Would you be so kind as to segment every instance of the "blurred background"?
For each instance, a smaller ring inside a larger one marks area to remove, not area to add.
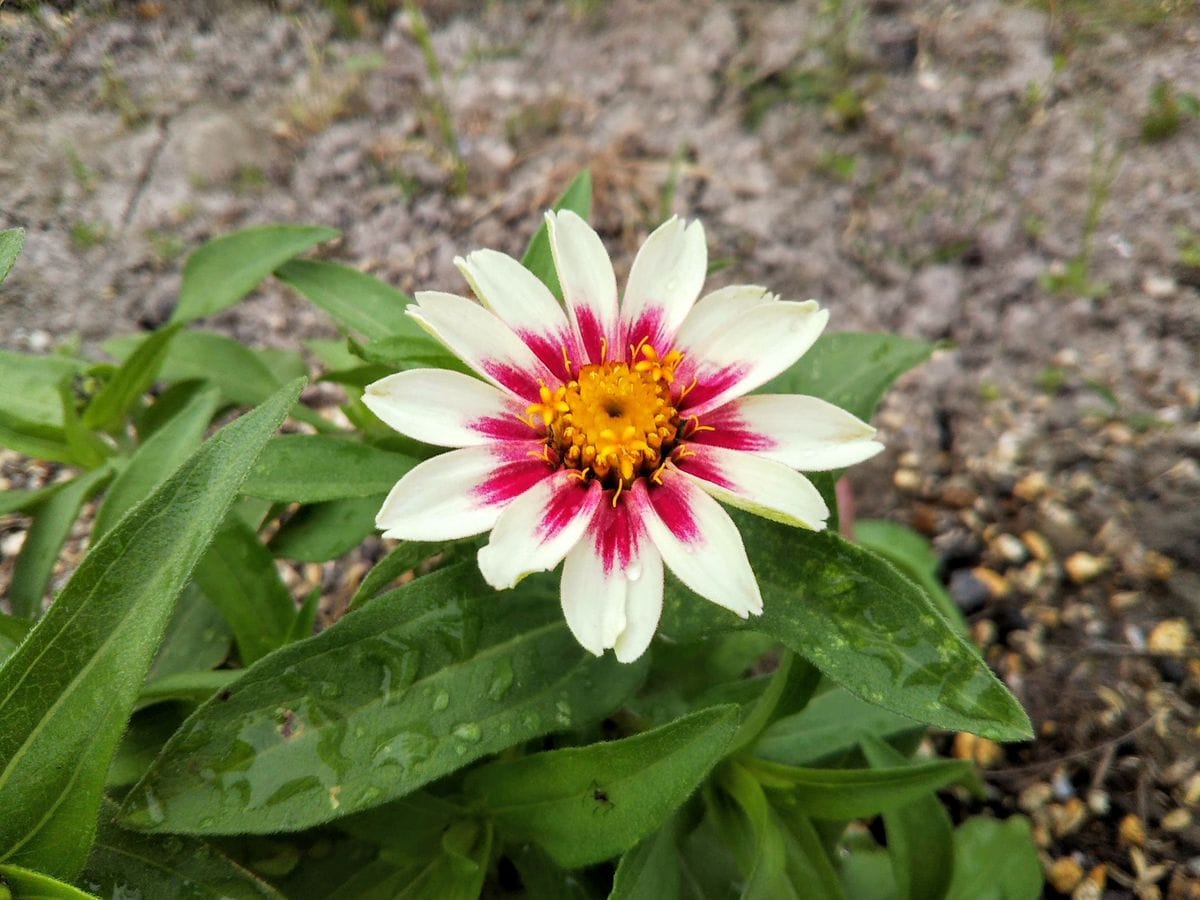
[[[324,251],[406,289],[466,290],[451,259],[481,245],[520,254],[543,210],[585,165],[595,177],[595,221],[623,276],[647,231],[672,212],[705,221],[715,284],[748,281],[829,306],[832,330],[884,330],[947,342],[930,363],[904,379],[876,419],[888,452],[853,473],[858,513],[907,523],[932,540],[943,582],[971,623],[976,643],[1031,711],[1040,740],[1009,748],[959,739],[950,750],[984,764],[998,813],[1019,808],[1033,816],[1052,886],[1064,896],[1200,897],[1200,663],[1195,635],[1200,606],[1200,12],[1196,0],[807,0],[803,2],[395,2],[387,0],[10,3],[0,5],[0,225],[27,228],[25,251],[0,296],[0,348],[43,353],[72,340],[95,352],[105,337],[160,326],[172,312],[186,255],[210,237],[254,223],[299,222],[337,226],[344,238]],[[297,347],[302,339],[336,334],[318,310],[277,283],[206,324],[253,345]],[[24,461],[7,455],[4,481],[15,486]]]

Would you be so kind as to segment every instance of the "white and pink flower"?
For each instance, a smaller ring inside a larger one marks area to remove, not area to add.
[[[820,531],[830,514],[819,492],[798,470],[830,470],[866,460],[882,449],[871,426],[821,399],[796,395],[745,395],[792,365],[817,340],[829,315],[814,302],[786,302],[757,286],[727,286],[697,300],[707,273],[707,252],[702,225],[672,218],[650,235],[635,259],[621,302],[610,260],[597,234],[576,214],[561,211],[545,217],[566,310],[540,280],[510,256],[483,249],[455,261],[480,302],[444,292],[419,292],[409,313],[486,381],[448,370],[418,369],[389,376],[367,387],[363,401],[384,423],[418,440],[455,449],[417,465],[394,486],[376,519],[385,537],[428,542],[492,532],[477,558],[482,575],[496,589],[512,588],[523,576],[563,563],[561,598],[566,621],[581,645],[598,656],[611,647],[622,662],[641,657],[655,633],[662,607],[664,565],[692,591],[744,617],[762,612],[762,598],[736,525],[713,497],[780,522]]]

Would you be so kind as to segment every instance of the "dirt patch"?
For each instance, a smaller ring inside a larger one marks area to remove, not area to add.
[[[1196,623],[1200,614],[1200,156],[1200,118],[1160,99],[1200,95],[1200,18],[1188,2],[1002,3],[626,3],[429,5],[433,41],[445,75],[438,89],[402,14],[375,20],[352,4],[349,24],[308,3],[98,4],[63,14],[0,11],[0,181],[0,223],[29,229],[26,250],[0,302],[0,346],[41,351],[77,333],[86,345],[165,320],[177,295],[182,257],[206,238],[238,226],[279,220],[333,224],[345,234],[331,252],[403,287],[462,288],[452,257],[479,245],[519,252],[547,202],[583,164],[596,175],[596,220],[621,268],[651,224],[672,211],[704,219],[712,258],[731,261],[716,282],[750,281],[829,304],[834,329],[884,329],[953,343],[897,389],[877,418],[889,452],[854,474],[862,513],[907,521],[931,537],[986,654],[1032,712],[1040,739],[990,760],[995,805],[1029,811],[1063,891],[1091,890],[1067,876],[1102,864],[1111,896],[1194,896],[1200,874]],[[304,337],[334,333],[317,311],[275,285],[211,324],[252,344],[294,346]],[[448,146],[437,112],[443,96],[456,140]],[[455,193],[459,160],[467,170],[466,192]]]

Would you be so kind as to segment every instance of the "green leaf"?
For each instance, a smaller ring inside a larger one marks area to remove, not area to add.
[[[778,666],[764,689],[743,718],[731,750],[738,750],[753,742],[776,716],[779,709],[790,711],[797,708],[803,708],[809,701],[820,680],[820,671],[786,650],[781,656]]]
[[[0,410],[5,413],[8,427],[19,431],[25,426],[46,426],[52,428],[61,428],[63,424],[63,411],[59,388],[63,381],[80,373],[86,365],[82,361],[59,355],[42,356],[30,355],[0,350]],[[62,435],[58,434],[57,439],[62,441]]]
[[[423,339],[428,335],[405,312],[407,305],[413,302],[412,298],[371,275],[343,265],[327,262],[301,259],[288,262],[275,272],[276,277],[296,290],[331,316],[341,328],[362,334],[369,340],[394,336],[406,336]]]
[[[150,706],[133,712],[108,769],[105,779],[105,788],[110,791],[131,786],[142,778],[164,745],[183,722],[190,709],[183,704],[165,703]]]
[[[843,688],[834,686],[815,696],[801,712],[779,719],[766,728],[753,746],[753,754],[761,758],[790,765],[805,766],[846,753],[869,736],[886,740],[925,728],[912,720],[861,700]]]
[[[99,435],[84,425],[78,410],[76,393],[70,379],[65,379],[59,386],[60,399],[62,406],[63,434],[72,454],[83,468],[92,469],[102,465],[113,452],[112,446],[101,439]]]
[[[140,343],[116,371],[111,378],[91,400],[83,414],[83,425],[92,430],[111,430],[120,425],[125,415],[153,384],[164,362],[171,342],[182,326],[172,325],[153,333]]]
[[[253,349],[254,354],[272,374],[278,383],[286,383],[296,378],[309,376],[309,369],[302,353],[296,350],[276,348]]]
[[[188,330],[178,334],[171,344],[159,374],[163,380],[172,382],[193,379],[207,380],[220,389],[224,401],[241,405],[252,405],[262,402],[281,386],[269,367],[249,348],[234,340],[210,332]],[[119,359],[129,357],[144,339],[140,336],[125,336],[108,340],[102,345],[106,352]]]
[[[61,427],[41,425],[23,420],[0,407],[0,447],[5,447],[20,454],[38,459],[75,465],[80,463],[71,447],[67,444]]]
[[[899,807],[966,776],[971,770],[971,762],[956,760],[935,760],[885,769],[817,769],[788,766],[751,757],[743,763],[768,789],[780,793],[780,803],[793,805],[803,814],[815,819],[844,820],[869,817]]]
[[[172,674],[147,682],[139,692],[135,709],[140,709],[159,703],[176,701],[191,705],[198,705],[230,685],[240,677],[243,670],[237,669],[223,669],[212,671],[195,671]]]
[[[211,670],[228,658],[232,637],[230,629],[222,615],[193,581],[186,586],[180,596],[172,616],[167,625],[159,649],[147,675],[148,681],[180,673]]]
[[[936,796],[931,793],[908,804],[883,812],[888,848],[900,900],[922,900],[944,897],[949,886],[954,864],[953,829],[949,816]],[[876,769],[898,768],[908,764],[904,756],[877,738],[863,740],[861,746],[869,764]]]
[[[454,549],[459,542],[409,542],[401,543],[367,573],[351,601],[351,609],[356,608],[377,596],[403,575],[411,571],[418,575],[424,574],[435,565],[441,566],[454,558]]]
[[[418,335],[407,335],[386,337],[373,340],[364,345],[353,340],[349,342],[350,349],[358,357],[368,363],[384,366],[391,372],[417,368],[434,368],[449,369],[477,377],[477,373],[429,334],[423,332]]]
[[[289,385],[262,407],[229,425],[207,442],[171,477],[92,548],[45,617],[0,669],[0,809],[0,861],[36,866],[55,876],[74,877],[84,863],[94,833],[106,771],[175,600],[233,500],[254,459],[298,395],[301,384]]]
[[[339,231],[330,228],[292,225],[269,225],[249,228],[211,240],[191,254],[184,267],[179,303],[171,318],[171,322],[186,322],[211,315],[237,303],[277,267],[317,244],[338,237]]]
[[[623,855],[615,873],[610,900],[660,900],[679,897],[682,889],[678,854],[675,837],[676,820],[670,819],[661,827]]]
[[[271,440],[243,489],[246,494],[275,501],[311,503],[347,498],[372,497],[386,493],[418,462],[413,458],[349,439],[322,435],[284,435]]]
[[[108,532],[126,512],[147,496],[179,466],[200,443],[219,403],[219,394],[214,387],[206,386],[192,393],[183,407],[141,444],[109,488],[95,520],[92,535],[93,542]]]
[[[194,577],[198,586],[231,626],[243,664],[249,665],[289,641],[296,614],[295,605],[274,564],[274,560],[252,529],[234,515],[230,515],[217,531],[207,552],[196,568]]]
[[[886,851],[875,847],[856,847],[851,848],[841,861],[841,877],[846,897],[856,900],[898,900],[898,892],[889,856]]]
[[[531,240],[522,258],[522,264],[545,283],[558,299],[562,299],[561,287],[554,264],[547,226],[544,220]],[[572,210],[586,220],[590,218],[592,202],[592,179],[590,170],[584,169],[576,177],[552,207],[556,210]]]
[[[0,285],[4,282],[10,273],[23,246],[25,238],[25,229],[16,227],[0,231]]]
[[[463,789],[477,797],[500,831],[514,841],[534,841],[565,869],[601,862],[625,851],[659,827],[694,790],[727,749],[738,725],[737,707],[725,706],[701,711],[651,731],[617,741],[539,753],[515,760],[495,762],[468,773]]]
[[[94,896],[83,892],[67,884],[41,873],[11,865],[0,865],[0,898],[16,900],[95,900]]]
[[[764,615],[748,623],[696,597],[673,580],[668,582],[661,632],[678,640],[693,640],[698,634],[747,627],[773,636],[802,655],[833,679],[873,704],[947,730],[972,732],[998,740],[1027,740],[1032,733],[1027,715],[966,639],[953,629],[922,591],[876,555],[829,532],[817,533],[781,525],[732,509],[764,598]]]
[[[32,627],[33,622],[27,619],[0,613],[0,664],[10,656]]]
[[[946,900],[1034,900],[1042,895],[1043,875],[1028,820],[1022,816],[1014,816],[1003,821],[981,816],[969,819],[954,832],[955,869]]]
[[[18,490],[10,489],[0,493],[0,515],[8,515],[27,511],[35,507],[63,488],[68,482],[56,482],[38,489]]]
[[[928,541],[915,531],[901,524],[884,520],[859,519],[855,524],[855,540],[885,558],[926,592],[930,599],[951,625],[965,635],[968,629],[960,611],[936,575],[940,564]]]
[[[887,334],[844,332],[823,335],[794,366],[760,388],[755,393],[805,394],[819,397],[854,414],[864,420],[869,420],[887,389],[900,375],[929,358],[936,346],[929,342]]]
[[[381,508],[386,495],[382,493],[376,495],[335,500],[304,506],[290,517],[271,540],[269,546],[273,556],[308,562],[323,562],[340,557],[361,544],[363,539],[376,531],[375,516]]]
[[[95,844],[80,881],[99,894],[112,898],[129,896],[132,888],[137,896],[162,900],[265,900],[283,900],[283,896],[268,884],[230,860],[212,846],[196,838],[178,837],[163,838],[124,830],[110,822],[118,807],[106,800]]]
[[[113,473],[106,467],[80,475],[46,497],[31,513],[33,519],[14,567],[9,592],[11,607],[14,614],[29,618],[40,618],[42,602],[52,575],[55,564],[85,501]]]
[[[646,668],[595,657],[580,648],[566,628],[556,602],[527,590],[498,594],[485,586],[473,562],[443,569],[377,599],[312,638],[282,648],[249,668],[229,693],[204,704],[174,736],[142,783],[131,792],[122,815],[126,824],[140,829],[212,834],[293,831],[354,813],[405,795],[481,757],[553,731],[573,728],[612,712],[640,683]]]

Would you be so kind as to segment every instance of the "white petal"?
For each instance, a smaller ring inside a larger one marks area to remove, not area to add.
[[[627,570],[627,591],[625,609],[626,626],[614,643],[615,657],[622,663],[632,663],[643,654],[649,645],[657,629],[663,605],[663,566],[662,557],[652,543],[647,542],[642,548],[635,569]]]
[[[711,292],[700,299],[688,314],[678,333],[676,343],[687,347],[703,345],[709,338],[722,332],[750,310],[762,305],[778,302],[778,297],[762,287],[751,285],[731,285]]]
[[[622,358],[624,351],[620,344],[616,282],[610,259],[598,235],[582,218],[570,211],[546,213],[552,253],[570,318],[578,336],[582,350],[587,362]]]
[[[636,482],[628,495],[649,536],[661,554],[665,564],[683,584],[699,595],[744,617],[762,612],[761,594],[747,558],[741,536],[733,522],[717,502],[671,465],[663,471],[662,484],[649,492],[642,482]]]
[[[801,395],[752,395],[734,400],[706,415],[702,423],[715,430],[697,432],[691,440],[696,443],[752,452],[803,471],[825,471],[847,467],[872,457],[883,449],[883,445],[874,439],[875,429],[852,414],[819,398]]]
[[[683,344],[682,335],[678,347],[687,355],[675,374],[677,381],[684,383],[697,379],[696,387],[684,398],[682,412],[686,415],[700,415],[752,390],[794,364],[809,348],[823,330],[828,319],[828,311],[819,308],[815,300],[800,303],[779,301],[759,305],[745,312],[724,328],[693,345]]]
[[[599,483],[594,481],[589,488],[567,471],[561,470],[542,481],[512,502],[501,514],[492,530],[488,544],[478,551],[478,563],[485,580],[497,590],[512,588],[524,577],[532,573],[553,569],[584,535],[602,498],[603,491]]]
[[[456,258],[455,263],[469,283],[481,302],[502,319],[548,368],[561,378],[571,377],[564,367],[564,354],[577,363],[578,350],[574,334],[562,307],[543,282],[512,257],[496,251],[484,249],[472,252],[465,258]]]
[[[829,510],[822,496],[807,478],[782,463],[749,453],[691,443],[687,448],[692,452],[676,464],[685,475],[695,479],[704,490],[720,500],[772,520],[815,530],[823,530],[829,515]]]
[[[621,569],[608,570],[597,553],[594,541],[586,536],[566,555],[561,582],[561,601],[566,622],[579,643],[590,652],[598,656],[614,644],[626,627],[627,578]]]
[[[437,292],[417,292],[417,308],[410,306],[407,312],[465,362],[493,382],[525,401],[537,399],[539,385],[560,383],[525,343],[493,313],[472,300],[452,294]]]
[[[635,345],[645,339],[662,354],[669,349],[681,325],[696,302],[707,273],[707,250],[703,228],[697,220],[686,226],[683,220],[673,216],[653,232],[639,250],[630,273],[621,308],[621,318],[625,326],[624,344]]]
[[[384,530],[384,538],[427,541],[456,539],[482,533],[492,528],[504,507],[515,498],[552,473],[546,464],[527,455],[542,446],[541,442],[532,441],[474,447],[453,450],[422,462],[403,476],[390,492],[376,518],[376,526]]]
[[[438,369],[412,369],[388,376],[367,386],[362,397],[364,404],[388,426],[415,439],[439,446],[460,447],[484,444],[497,440],[537,439],[538,434],[521,419],[525,412],[523,405],[495,387],[463,373]]]

